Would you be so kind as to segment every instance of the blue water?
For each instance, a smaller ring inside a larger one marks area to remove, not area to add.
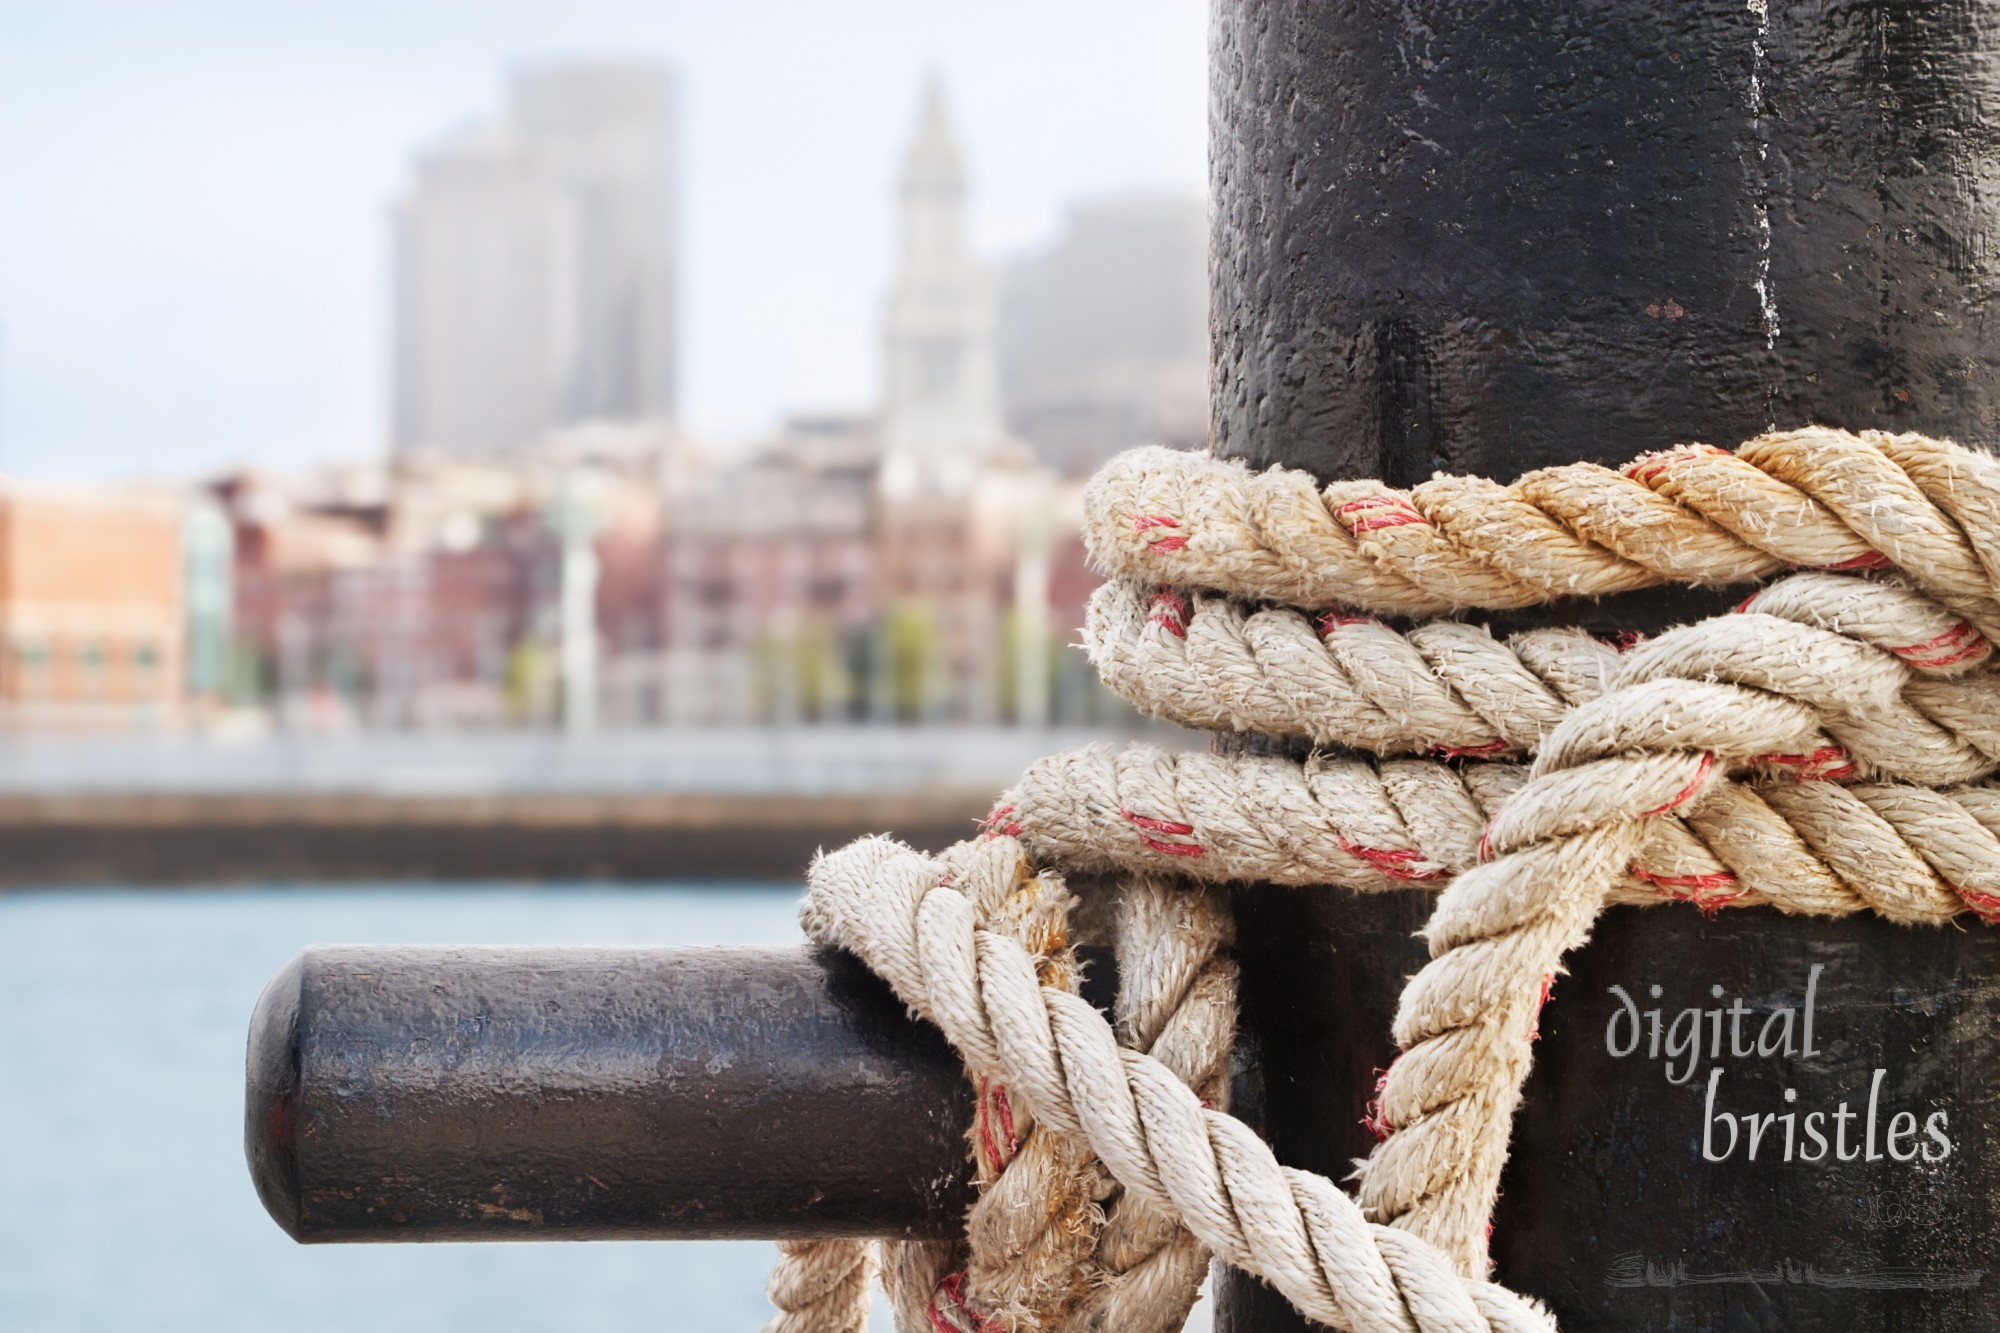
[[[770,1312],[761,1294],[773,1247],[747,1242],[298,1246],[267,1219],[250,1186],[240,1146],[243,1054],[248,1015],[267,978],[307,943],[678,945],[793,941],[795,890],[549,888],[284,889],[235,892],[49,892],[0,895],[0,1329],[10,1333],[269,1333],[451,1333],[756,1330]]]
[[[300,948],[312,943],[407,944],[694,945],[796,941],[795,889],[676,886],[655,888],[545,887],[275,889],[222,892],[55,891],[0,894],[0,1333],[545,1333],[753,1333],[770,1314],[761,1291],[775,1252],[768,1243],[734,1242],[297,1246],[268,1219],[250,1186],[241,1146],[243,1054],[248,1018],[265,981]],[[872,1328],[891,1328],[879,1296]],[[1209,1328],[1205,1301],[1188,1328]]]

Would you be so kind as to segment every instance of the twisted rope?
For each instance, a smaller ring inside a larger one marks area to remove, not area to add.
[[[1508,1127],[1528,1065],[1529,1037],[1545,980],[1580,942],[1654,820],[1677,810],[1699,819],[1727,767],[1743,767],[1774,748],[1793,748],[1817,731],[1826,702],[1790,689],[1788,680],[1767,673],[1751,686],[1715,679],[1711,663],[1663,656],[1652,673],[1627,668],[1615,690],[1579,708],[1548,738],[1525,785],[1505,802],[1487,831],[1481,864],[1463,873],[1442,895],[1426,932],[1434,959],[1406,988],[1395,1027],[1402,1052],[1382,1090],[1382,1121],[1393,1132],[1363,1167],[1362,1198],[1370,1213],[1435,1241],[1464,1272],[1484,1272],[1484,1229],[1505,1157]],[[1841,867],[1858,890],[1870,885],[1869,905],[1894,920],[1936,922],[1967,906],[1991,919],[2000,882],[2000,844],[1990,823],[1991,789],[1964,800],[1919,787],[1861,787],[1849,792],[1824,781],[1762,793],[1803,838],[1896,826],[1904,847]],[[1875,706],[1891,710],[1894,696],[1883,690]],[[1858,699],[1851,717],[1870,720]]]
[[[1531,472],[1509,486],[1478,478],[1441,475],[1404,492],[1370,480],[1319,485],[1306,473],[1282,469],[1254,473],[1239,463],[1160,448],[1130,450],[1103,467],[1084,494],[1085,538],[1094,561],[1114,576],[1313,607],[1357,606],[1389,615],[1432,615],[1465,607],[1518,608],[1568,596],[1602,595],[1672,582],[1719,585],[1761,580],[1788,567],[1845,570],[1897,567],[1993,635],[2000,626],[2000,463],[1983,454],[1917,435],[1854,434],[1817,427],[1758,437],[1733,453],[1695,444],[1643,455],[1621,470],[1579,463]]]
[[[1192,727],[1257,732],[1384,754],[1501,757],[1532,753],[1572,706],[1600,695],[1621,666],[1620,648],[1573,629],[1534,630],[1499,641],[1484,627],[1441,620],[1401,633],[1373,617],[1248,605],[1235,599],[1113,582],[1101,586],[1089,604],[1083,644],[1105,684],[1146,713]],[[1736,610],[1844,632],[1889,652],[1928,675],[1960,675],[1991,660],[1992,644],[1971,623],[1934,599],[1893,583],[1822,574],[1799,574],[1746,597]]]
[[[859,1333],[866,1329],[875,1264],[874,1249],[867,1242],[847,1239],[813,1241],[781,1241],[778,1245],[780,1257],[767,1283],[767,1297],[779,1312],[764,1325],[764,1333]]]
[[[984,1333],[1044,1326],[1083,1297],[1083,1267],[1092,1255],[1104,1215],[1095,1200],[1103,1181],[1087,1150],[1038,1126],[1029,1110],[1015,1107],[1003,1082],[978,1079],[976,1115],[967,1135],[978,1190],[963,1243],[897,1242],[885,1245],[884,1274],[899,1327]],[[1034,957],[1040,983],[1074,993],[1081,977],[1067,936],[1068,894],[1060,879],[1036,872],[1016,847],[983,841],[958,844],[944,858],[947,877],[968,899],[981,926],[1012,939]],[[873,1248],[862,1240],[784,1242],[766,1293],[781,1313],[766,1325],[766,1333],[857,1333],[866,1327]]]
[[[1130,1195],[1182,1224],[1223,1260],[1267,1279],[1312,1319],[1367,1333],[1469,1333],[1470,1329],[1544,1333],[1553,1326],[1540,1306],[1490,1283],[1454,1273],[1439,1253],[1415,1236],[1367,1222],[1354,1202],[1326,1178],[1280,1166],[1260,1139],[1228,1114],[1210,1109],[1162,1060],[1119,1047],[1112,1024],[1079,996],[1039,984],[1031,957],[1012,939],[979,929],[965,895],[946,885],[947,867],[886,838],[867,838],[813,862],[802,921],[814,939],[856,952],[912,1009],[939,1027],[978,1077],[1004,1079],[1019,1101],[1059,1132],[1086,1141]]]
[[[1102,586],[1090,601],[1082,642],[1104,683],[1142,712],[1187,726],[1298,737],[1383,754],[1514,756],[1531,751],[1573,704],[1601,693],[1617,663],[1616,650],[1576,630],[1540,630],[1501,642],[1481,627],[1437,621],[1404,635],[1371,618],[1248,605],[1231,598],[1112,582]]]
[[[1105,1220],[1096,1198],[1105,1182],[1085,1146],[1051,1130],[1014,1096],[1004,1080],[976,1077],[977,1109],[967,1136],[980,1193],[967,1219],[963,1268],[944,1277],[931,1291],[924,1313],[930,1329],[964,1327],[973,1333],[1043,1327],[1055,1322],[1084,1294],[1084,1270]],[[953,886],[965,895],[981,928],[1011,939],[1035,958],[1039,984],[1076,995],[1082,978],[1068,933],[1069,893],[1060,877],[1038,872],[1018,847],[989,839],[957,844],[940,857]]]
[[[901,1242],[885,1245],[882,1267],[900,1329],[973,1333],[1039,1328],[1169,1330],[1186,1322],[1209,1256],[1177,1223],[1129,1195],[1114,1200],[1109,1227],[1100,1199],[1116,1189],[1082,1143],[1051,1131],[996,1078],[974,1076],[978,1107],[967,1135],[979,1195],[968,1217],[964,1242]],[[1153,1050],[1211,1105],[1224,1102],[1223,1071],[1234,1022],[1235,967],[1221,952],[1230,935],[1228,916],[1214,895],[1186,894],[1141,877],[1120,898],[1120,1039],[1135,1049]],[[1039,984],[1074,995],[1081,977],[1068,933],[1069,894],[1060,878],[1036,871],[1017,842],[981,838],[953,846],[939,857],[945,882],[965,896],[981,929],[1011,939],[1033,958]],[[767,1291],[780,1312],[766,1333],[847,1333],[865,1328],[874,1250],[864,1241],[784,1242]]]
[[[1079,870],[1176,869],[1194,879],[1336,886],[1365,891],[1445,888],[1451,876],[1477,866],[1490,822],[1529,774],[1521,765],[1482,764],[1460,768],[1434,761],[1283,760],[1099,745],[1038,760],[1004,799],[1005,825],[1043,863]],[[1995,805],[2000,787],[1973,785],[1936,789],[1881,782],[1837,783],[1771,776],[1749,783],[1719,780],[1706,803],[1653,821],[1610,885],[1612,901],[1637,905],[1687,900],[1705,908],[1769,905],[1794,914],[1837,915],[1873,910],[1903,921],[1940,923],[1966,910],[1993,915],[1989,886],[2000,872]],[[1785,731],[1783,716],[1761,733],[1794,744],[1810,731]]]
[[[1187,890],[1160,878],[1141,875],[1126,883],[1118,906],[1117,951],[1120,984],[1113,1014],[1121,1047],[1153,1056],[1192,1090],[1207,1108],[1227,1109],[1227,1059],[1235,1038],[1237,969],[1225,952],[1233,937],[1233,921],[1218,890]],[[1107,1219],[1086,1277],[1087,1294],[1064,1324],[1073,1333],[1169,1333],[1184,1326],[1210,1262],[1210,1252],[1172,1216],[1131,1192],[1119,1192],[1106,1205]]]
[[[1194,878],[1444,888],[1427,932],[1434,958],[1405,990],[1378,1118],[1389,1136],[1362,1167],[1360,1208],[1323,1178],[1280,1168],[1258,1140],[1146,1055],[1118,1050],[1110,1024],[1064,988],[1039,986],[1027,951],[978,922],[944,864],[875,838],[814,862],[804,922],[819,939],[853,949],[952,1041],[978,1078],[1002,1077],[1040,1121],[1089,1145],[1122,1188],[1092,1261],[1104,1262],[1126,1206],[1173,1251],[1169,1217],[1226,1261],[1266,1277],[1311,1318],[1356,1329],[1548,1328],[1541,1308],[1485,1283],[1484,1234],[1545,986],[1607,901],[1688,898],[1707,908],[1764,901],[1798,913],[1874,910],[1903,923],[2000,916],[2000,786],[1978,782],[2000,763],[2000,685],[1985,667],[2000,620],[2000,463],[1941,441],[1813,429],[1759,438],[1733,453],[1691,445],[1644,457],[1619,473],[1585,464],[1528,474],[1511,486],[1444,476],[1404,493],[1367,481],[1318,488],[1306,477],[1146,449],[1113,461],[1086,495],[1088,538],[1098,563],[1126,578],[1093,603],[1089,648],[1110,683],[1148,710],[1198,725],[1251,728],[1398,755],[1535,757],[1532,765],[1409,759],[1248,760],[1097,747],[1037,763],[993,812],[987,841],[1055,867],[1171,869]],[[1683,627],[1621,654],[1576,635],[1545,631],[1502,642],[1464,625],[1429,625],[1401,635],[1367,617],[1242,606],[1237,596],[1409,616],[1471,606],[1502,608],[1678,581],[1719,584],[1763,578],[1787,568],[1896,572],[1889,578],[1791,577],[1755,595],[1734,614]],[[1134,580],[1211,589],[1216,594],[1141,591]],[[1087,1327],[1125,1327],[1086,1300]],[[1133,925],[1133,948],[1158,937],[1158,923]]]

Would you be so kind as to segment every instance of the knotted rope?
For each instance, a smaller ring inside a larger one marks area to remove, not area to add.
[[[1183,1325],[1206,1270],[1209,1255],[1175,1219],[1116,1189],[1081,1142],[1050,1131],[999,1077],[976,1075],[977,1109],[968,1136],[979,1193],[962,1243],[890,1243],[881,1266],[899,1327],[936,1333],[989,1333],[1004,1328],[1171,1330]],[[1189,894],[1139,876],[1120,898],[1118,1023],[1121,1041],[1134,1050],[1151,1051],[1213,1106],[1225,1103],[1224,1069],[1234,1026],[1235,967],[1221,952],[1231,927],[1217,895]],[[980,839],[956,845],[939,857],[943,881],[967,898],[980,929],[1011,939],[1033,959],[1040,984],[1074,995],[1080,975],[1067,932],[1068,893],[1061,879],[1035,870],[1017,841]],[[865,1241],[785,1242],[767,1291],[779,1312],[766,1333],[850,1333],[866,1326],[866,1280],[875,1260]]]
[[[924,1323],[977,1333],[996,1327],[1037,1327],[1047,1324],[1081,1297],[1084,1270],[1104,1221],[1097,1197],[1106,1183],[1084,1147],[1054,1131],[1014,1095],[1005,1079],[976,1078],[977,1108],[967,1137],[980,1194],[968,1217],[966,1239],[956,1266],[922,1295]],[[1075,995],[1082,979],[1068,930],[1069,891],[1059,876],[1038,872],[1019,848],[988,840],[957,844],[941,857],[951,884],[965,896],[981,929],[1009,938],[1035,959],[1039,984]]]
[[[1533,473],[1511,486],[1444,476],[1404,493],[1368,481],[1319,488],[1307,477],[1148,449],[1113,460],[1089,490],[1086,532],[1097,560],[1120,577],[1093,601],[1087,647],[1108,682],[1144,709],[1196,726],[1251,729],[1373,752],[1383,758],[1254,759],[1097,747],[1040,761],[1000,801],[985,836],[1046,868],[1442,890],[1427,933],[1434,959],[1405,990],[1377,1119],[1389,1135],[1363,1167],[1359,1208],[1326,1179],[1280,1168],[1254,1136],[1186,1088],[1190,1072],[1117,1047],[1111,1025],[1068,989],[1038,985],[1030,953],[980,921],[946,863],[871,839],[816,861],[803,920],[817,938],[854,950],[951,1039],[977,1078],[1004,1078],[1017,1102],[1058,1135],[1089,1147],[1132,1203],[1180,1223],[1224,1260],[1265,1276],[1310,1317],[1351,1329],[1547,1328],[1539,1307],[1485,1283],[1485,1231],[1546,985],[1606,902],[1689,898],[1707,909],[1761,903],[1814,914],[1872,909],[1903,923],[2000,916],[2000,788],[1982,781],[2000,764],[2000,677],[1988,669],[2000,616],[2000,464],[1943,441],[1812,429],[1757,439],[1734,453],[1684,445],[1615,471],[1584,465]],[[1669,580],[1723,584],[1768,577],[1788,565],[1815,568],[1762,589],[1737,610],[1620,650],[1569,631],[1537,631],[1502,642],[1474,627],[1441,622],[1401,631],[1347,610],[1316,616],[1243,598],[1400,616],[1626,590]],[[1135,921],[1121,950],[1156,938]]]
[[[1104,1184],[1093,1160],[1076,1145],[1044,1130],[1026,1107],[1015,1107],[1003,1080],[977,1079],[977,1111],[967,1134],[979,1193],[962,1243],[900,1242],[888,1244],[882,1270],[900,1326],[977,1332],[996,1327],[1041,1326],[1084,1295],[1084,1273],[1104,1218],[1095,1198]],[[1080,977],[1067,926],[1068,893],[1059,877],[1037,873],[1018,849],[990,841],[962,843],[946,852],[947,876],[970,901],[982,929],[1002,933],[1030,952],[1041,983],[1075,993]],[[867,1278],[875,1263],[872,1246],[858,1240],[785,1242],[766,1292],[780,1313],[766,1325],[766,1333],[852,1333],[867,1326]]]
[[[856,952],[919,1015],[938,1025],[977,1077],[1005,1080],[1017,1099],[1060,1133],[1087,1143],[1129,1194],[1184,1225],[1221,1259],[1266,1278],[1312,1318],[1371,1333],[1436,1333],[1491,1329],[1544,1333],[1550,1326],[1539,1306],[1483,1280],[1455,1275],[1438,1252],[1415,1236],[1367,1222],[1355,1202],[1325,1178],[1282,1167],[1255,1133],[1222,1111],[1211,1110],[1162,1060],[1119,1046],[1111,1022],[1078,995],[1039,984],[1032,959],[1013,939],[978,928],[974,912],[943,864],[888,839],[870,837],[815,861],[802,920],[812,938]]]

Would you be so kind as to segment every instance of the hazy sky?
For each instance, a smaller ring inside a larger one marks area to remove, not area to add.
[[[684,418],[699,433],[726,440],[751,436],[788,408],[864,404],[873,397],[875,317],[892,247],[890,190],[927,68],[942,74],[972,172],[974,244],[997,257],[1051,237],[1068,200],[1125,188],[1200,189],[1205,175],[1205,7],[1201,0],[908,0],[544,0],[0,0],[0,472],[34,476],[182,475],[244,461],[277,466],[378,453],[386,436],[388,208],[414,150],[500,107],[506,71],[525,63],[579,56],[658,57],[681,73]]]

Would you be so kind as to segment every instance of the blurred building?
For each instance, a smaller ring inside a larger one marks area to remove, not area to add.
[[[631,511],[598,538],[598,635],[604,651],[602,713],[607,726],[1085,721],[1109,711],[1083,656],[1063,648],[1093,586],[1080,538],[1080,489],[1013,453],[985,463],[965,496],[892,497],[882,485],[875,420],[845,415],[792,418],[773,439],[742,458],[688,478],[662,494],[656,512]]]
[[[183,653],[182,513],[178,498],[160,494],[8,483],[0,492],[0,644],[0,704],[9,720],[67,725],[146,724],[166,720],[176,713],[181,696]]]
[[[898,186],[898,261],[884,313],[881,450],[875,521],[876,575],[881,605],[873,713],[902,721],[992,721],[999,715],[1005,614],[1012,597],[1011,570],[995,537],[995,466],[1010,474],[1032,472],[1032,460],[1006,436],[999,395],[996,274],[969,254],[964,213],[967,172],[936,80],[922,94],[916,132],[907,150]]]
[[[522,149],[551,176],[564,203],[563,285],[558,420],[564,423],[603,421],[672,421],[677,399],[677,270],[675,208],[674,84],[665,69],[635,64],[590,63],[530,69],[515,79],[511,128]]]
[[[752,456],[664,497],[651,562],[651,628],[643,628],[629,595],[606,607],[603,628],[629,664],[616,678],[624,713],[667,724],[860,722],[871,714],[870,683],[878,672],[880,604],[876,542],[876,439],[871,417],[796,417]],[[618,595],[607,553],[607,601]]]
[[[1197,448],[1207,437],[1207,313],[1205,204],[1200,196],[1136,195],[1088,201],[1069,210],[1062,235],[1048,249],[1010,264],[1002,287],[998,340],[1007,427],[1034,446],[1037,456],[1069,476],[1086,476],[1116,452],[1147,442]]]
[[[607,644],[606,715],[626,724],[1082,722],[1103,705],[1081,655],[1063,650],[1092,586],[1080,540],[1080,489],[1038,462],[1028,444],[1009,436],[1001,411],[995,274],[970,255],[964,217],[967,172],[938,85],[925,88],[898,182],[897,264],[882,318],[883,371],[879,414],[794,417],[770,440],[734,462],[683,477],[663,490],[654,527],[611,530],[601,544],[600,636]]]
[[[185,687],[186,699],[212,712],[226,707],[241,690],[235,651],[235,532],[227,514],[211,495],[192,496],[183,511],[181,550],[183,581]]]
[[[934,79],[924,89],[917,130],[900,173],[898,260],[884,312],[882,331],[883,376],[881,430],[883,488],[890,498],[923,494],[962,496],[970,489],[976,469],[1006,440],[999,395],[999,366],[995,344],[997,286],[994,271],[971,258],[966,238],[964,207],[967,179],[962,156],[950,126],[941,88]]]
[[[217,489],[234,522],[235,634],[249,693],[283,725],[308,728],[485,726],[554,720],[554,605],[560,570],[557,542],[539,516],[527,478],[505,469],[403,462],[372,476],[365,470],[280,481],[252,476],[230,479]]]
[[[1081,472],[1090,460],[1141,439],[1180,439],[1177,413],[1199,417],[1200,303],[1180,271],[1200,251],[1198,203],[1135,199],[1077,209],[1056,246],[1013,269],[1003,314],[996,274],[966,242],[967,167],[936,83],[925,87],[897,183],[896,269],[881,315],[882,378],[876,411],[792,416],[759,446],[719,460],[690,447],[674,430],[669,80],[661,70],[563,65],[518,77],[504,122],[460,135],[423,158],[397,210],[397,448],[387,460],[277,476],[233,475],[188,500],[0,490],[0,701],[10,710],[168,710],[185,697],[195,723],[313,729],[1087,722],[1121,714],[1070,644],[1093,585],[1079,537]]]
[[[394,439],[398,450],[492,457],[535,448],[562,426],[594,422],[672,422],[676,409],[677,305],[673,80],[666,70],[646,65],[590,63],[542,67],[516,76],[504,119],[462,133],[420,158],[394,213]]]

